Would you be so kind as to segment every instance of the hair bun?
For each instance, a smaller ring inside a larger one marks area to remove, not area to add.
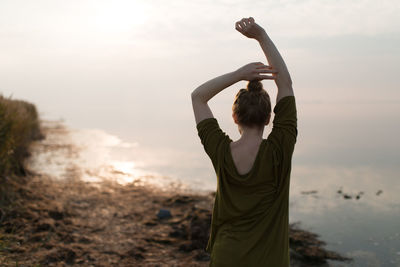
[[[263,90],[263,86],[261,82],[257,80],[253,81],[249,81],[247,85],[247,90],[250,92],[259,92]]]

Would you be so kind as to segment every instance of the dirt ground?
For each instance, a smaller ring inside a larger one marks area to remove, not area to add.
[[[71,265],[94,266],[207,266],[208,257],[200,248],[190,247],[192,243],[188,238],[188,223],[197,213],[209,217],[210,197],[174,195],[134,184],[126,186],[111,183],[99,185],[77,181],[69,181],[55,182],[36,175],[22,188],[25,197],[17,205],[21,208],[16,212],[8,215],[7,221],[2,225],[3,234],[2,239],[8,243],[7,248],[3,250],[0,264],[6,266],[15,266],[15,261],[21,266],[58,266]],[[156,216],[160,208],[169,209],[172,217],[163,219]]]
[[[3,211],[1,241],[3,245],[0,256],[0,266],[37,266],[209,266],[209,254],[204,251],[209,232],[213,195],[194,195],[165,192],[146,186],[131,184],[125,186],[109,183],[96,184],[79,181],[54,181],[36,175],[18,189],[23,195],[14,206],[14,210]],[[318,240],[316,235],[299,229],[291,225],[291,240],[292,266],[328,266],[325,260],[329,258],[340,259],[338,254],[323,250],[323,242]],[[170,210],[170,217],[160,218],[157,215],[160,209]]]

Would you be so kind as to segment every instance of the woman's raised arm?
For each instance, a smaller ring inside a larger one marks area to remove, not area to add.
[[[212,112],[207,103],[209,100],[224,89],[230,86],[239,81],[244,80],[250,81],[253,80],[274,79],[274,76],[264,74],[271,74],[277,72],[269,66],[265,65],[259,61],[255,63],[250,63],[242,67],[235,71],[219,76],[208,81],[204,83],[195,89],[191,94],[193,110],[194,112],[196,123],[197,124],[201,121],[207,118],[212,118],[213,116]]]
[[[275,74],[275,82],[278,88],[278,92],[276,100],[276,103],[285,96],[294,95],[291,78],[285,63],[282,57],[272,41],[269,37],[264,29],[256,23],[252,17],[248,18],[244,18],[235,24],[237,30],[244,35],[249,38],[256,39],[259,43],[266,57],[268,62],[271,67],[278,71],[278,74]]]

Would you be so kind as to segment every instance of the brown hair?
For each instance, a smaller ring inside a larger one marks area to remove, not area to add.
[[[252,127],[256,126],[259,127],[263,126],[266,122],[271,111],[271,105],[270,98],[267,92],[263,88],[263,84],[259,81],[250,81],[247,85],[247,89],[240,89],[235,98],[232,108],[233,113],[236,115],[238,123],[243,126]]]

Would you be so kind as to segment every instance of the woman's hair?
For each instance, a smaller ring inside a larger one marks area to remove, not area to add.
[[[247,85],[247,89],[240,89],[235,98],[232,108],[233,113],[237,116],[237,122],[241,125],[249,127],[259,127],[263,126],[266,122],[271,111],[271,105],[270,98],[267,92],[263,88],[263,84],[259,81],[250,81]]]

